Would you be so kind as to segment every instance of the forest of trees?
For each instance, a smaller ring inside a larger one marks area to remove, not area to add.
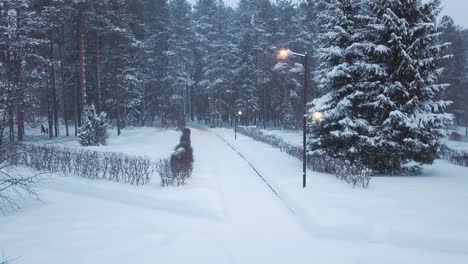
[[[81,114],[86,104],[94,104],[98,113],[106,112],[107,116],[118,129],[127,126],[153,125],[157,122],[181,125],[188,120],[208,122],[214,125],[231,121],[236,110],[243,110],[242,123],[298,129],[302,121],[302,66],[300,60],[279,61],[276,55],[278,49],[286,47],[298,52],[308,52],[311,56],[309,101],[325,92],[314,77],[321,66],[316,56],[323,42],[317,37],[324,28],[322,23],[325,0],[309,0],[297,2],[289,0],[240,0],[238,8],[227,7],[222,0],[197,0],[193,7],[187,0],[1,0],[0,8],[0,140],[23,141],[26,124],[45,123],[52,136],[77,134],[82,121]],[[464,124],[468,116],[466,100],[468,93],[468,31],[457,26],[450,17],[445,17],[437,23],[442,32],[441,41],[453,43],[446,53],[455,55],[446,64],[442,81],[452,85],[436,96],[453,101],[449,111],[455,114],[457,122]],[[66,131],[59,131],[62,126]]]

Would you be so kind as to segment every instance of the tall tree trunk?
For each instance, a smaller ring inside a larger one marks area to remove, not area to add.
[[[4,110],[3,113],[0,123],[0,148],[3,144],[3,141],[5,125],[6,121],[6,113]]]
[[[78,83],[75,88],[74,91],[74,118],[75,136],[79,135],[78,134],[78,129],[80,126],[81,121],[80,116],[81,111],[80,106],[79,97],[79,83]]]
[[[24,139],[24,104],[25,106],[24,98],[24,94],[22,90],[20,82],[21,68],[21,60],[18,58],[16,58],[15,72],[15,76],[14,80],[15,84],[14,86],[16,90],[15,99],[16,103],[16,107],[17,127],[17,135],[18,141],[23,141]]]
[[[49,139],[51,139],[53,136],[53,125],[52,106],[52,102],[50,90],[50,85],[48,80],[46,80],[46,85],[47,93],[46,91],[47,99],[47,104],[48,130]]]
[[[121,134],[121,111],[120,92],[120,84],[118,79],[116,79],[115,84],[115,94],[116,108],[117,126],[117,135],[120,136]]]
[[[50,37],[50,47],[51,69],[50,75],[51,89],[51,94],[52,106],[51,108],[53,112],[54,133],[55,137],[58,137],[59,131],[59,126],[57,101],[56,82],[56,77],[54,61],[54,46],[53,31],[51,28]],[[50,134],[52,134],[52,131],[50,131]]]
[[[51,90],[53,115],[54,127],[55,137],[58,137],[59,133],[59,127],[58,108],[57,104],[56,87],[56,77],[55,68],[53,64],[52,63],[51,74]]]
[[[100,114],[102,110],[101,107],[101,99],[102,95],[101,86],[101,77],[100,58],[100,36],[98,31],[96,31],[96,91],[96,99],[95,106],[96,104],[97,113]]]
[[[190,118],[192,122],[193,122],[195,118],[193,108],[194,107],[193,102],[193,85],[191,85],[189,91],[189,106]]]
[[[64,47],[63,47],[65,42],[63,41],[65,40],[64,35],[64,25],[62,25],[61,30],[60,44],[59,48],[60,64],[60,75],[62,92],[63,102],[63,113],[66,132],[66,135],[68,138],[69,134],[68,119],[67,106],[67,102],[69,102],[66,91],[64,76],[64,66],[63,68],[64,60],[64,56],[63,51]]]
[[[143,99],[142,106],[141,121],[141,125],[144,126],[146,125],[145,121],[146,115],[146,96],[147,98],[146,92],[147,94],[146,88],[146,84],[143,84]]]
[[[22,105],[18,107],[17,114],[17,127],[18,141],[23,141],[24,139],[24,110]]]
[[[15,50],[14,55],[14,60],[15,65],[14,72],[15,70],[14,77],[14,87],[16,91],[15,96],[17,116],[17,125],[18,141],[23,141],[24,137],[24,96],[23,92],[20,85],[22,60],[17,52]],[[21,25],[21,11],[18,7],[16,10],[16,37],[20,39]]]
[[[8,115],[9,133],[9,137],[10,143],[13,143],[15,139],[14,126],[14,113],[13,106],[10,106],[9,112]]]
[[[82,110],[84,105],[86,102],[85,76],[85,70],[84,39],[85,21],[84,10],[84,6],[81,4],[79,8],[78,21],[79,19],[78,32],[78,38],[79,60],[79,83],[80,95],[79,102],[80,106],[79,107],[80,111]],[[78,125],[81,126],[81,111],[78,114]]]

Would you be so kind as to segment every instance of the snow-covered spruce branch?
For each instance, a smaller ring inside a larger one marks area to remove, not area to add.
[[[143,185],[149,182],[156,166],[160,161],[153,161],[147,157],[142,157],[130,156],[119,153],[93,151],[67,148],[50,145],[43,146],[31,145],[26,145],[17,145],[18,151],[22,153],[18,158],[17,162],[35,170],[56,173],[70,174],[91,179],[96,179],[120,182],[136,185]]]
[[[353,187],[360,186],[364,188],[368,187],[371,177],[372,171],[359,164],[351,164],[349,161],[336,159],[331,157],[321,156],[309,156],[307,158],[307,164],[309,169],[319,172],[333,174],[339,179],[353,185]],[[272,135],[268,135],[254,128],[241,127],[237,130],[242,134],[245,135],[253,139],[270,145],[290,155],[299,159],[302,159],[303,150],[301,146],[296,146],[286,142],[280,138]]]

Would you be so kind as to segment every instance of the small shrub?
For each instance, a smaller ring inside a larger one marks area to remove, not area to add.
[[[173,173],[172,173],[169,159],[165,159],[160,161],[156,164],[156,170],[160,176],[161,179],[161,183],[162,187],[168,186],[173,184],[175,180],[175,177],[173,177]]]
[[[108,126],[106,122],[106,113],[103,112],[98,115],[94,106],[95,105],[86,105],[83,111],[83,123],[79,130],[80,130],[78,135],[80,144],[83,146],[97,146],[106,144],[109,136],[107,130]]]
[[[179,185],[185,185],[187,179],[191,177],[193,166],[194,159],[193,158],[193,148],[191,147],[191,143],[190,136],[191,132],[189,128],[184,128],[179,144],[175,148],[169,159],[163,160],[156,165],[156,169],[159,174],[161,178],[161,184],[163,187],[175,184]]]
[[[190,178],[193,168],[193,150],[191,146],[191,142],[190,138],[191,132],[189,128],[184,128],[179,143],[176,147],[170,158],[170,165],[173,176],[176,180],[178,185],[184,185],[186,180]]]

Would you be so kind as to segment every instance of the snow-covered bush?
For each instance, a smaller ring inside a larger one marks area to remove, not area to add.
[[[156,170],[158,173],[161,179],[161,186],[164,187],[174,184],[174,183],[176,179],[173,175],[172,170],[171,172],[170,160],[168,159],[163,159],[156,164]]]
[[[169,159],[165,159],[158,162],[156,166],[156,170],[159,174],[161,178],[161,184],[163,187],[175,184],[179,185],[185,185],[186,181],[192,174],[194,158],[193,157],[193,148],[191,147],[190,134],[191,134],[190,129],[184,127],[182,135],[180,139],[180,143],[175,148]]]
[[[332,174],[338,178],[354,186],[359,186],[367,188],[370,181],[370,178],[372,171],[364,166],[356,163],[352,164],[346,160],[342,160],[325,156],[311,155],[307,155],[307,165],[309,169],[320,172]],[[238,127],[239,132],[256,140],[273,146],[290,155],[299,159],[302,159],[303,151],[302,147],[290,144],[275,136],[266,134],[254,128],[246,127]]]
[[[155,167],[156,163],[147,157],[142,157],[130,156],[118,153],[106,152],[100,152],[84,150],[80,150],[49,145],[45,146],[29,145],[16,145],[18,152],[22,153],[19,157],[17,162],[39,171],[46,171],[54,173],[72,174],[78,176],[91,179],[96,179],[120,182],[136,185],[143,185],[149,183]]]
[[[176,147],[170,158],[170,163],[171,171],[173,176],[176,180],[178,185],[184,185],[186,180],[191,176],[193,168],[193,148],[191,147],[191,143],[190,136],[191,132],[189,128],[184,128],[179,144]]]
[[[106,144],[109,136],[107,130],[108,127],[106,117],[106,113],[103,112],[98,115],[94,106],[95,105],[88,105],[84,107],[82,119],[83,117],[82,125],[79,129],[79,133],[78,135],[80,144],[83,146],[97,146]]]

